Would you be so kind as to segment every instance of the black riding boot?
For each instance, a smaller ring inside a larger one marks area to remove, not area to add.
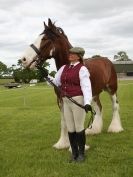
[[[77,137],[78,146],[79,150],[79,155],[77,159],[78,162],[81,162],[85,160],[85,145],[86,141],[85,130],[81,130],[83,131],[76,133]]]
[[[76,161],[76,160],[78,156],[78,150],[77,139],[76,132],[71,132],[73,133],[68,132],[69,139],[72,151],[72,156],[69,162],[71,162]]]

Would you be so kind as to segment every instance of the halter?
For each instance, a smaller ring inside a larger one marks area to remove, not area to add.
[[[30,47],[34,50],[37,55],[37,58],[32,60],[29,64],[28,67],[30,67],[32,63],[36,62],[36,66],[42,66],[43,62],[43,55],[42,57],[41,53],[37,47],[33,44],[31,44]],[[49,58],[53,58],[51,57],[53,56],[49,57]]]
[[[37,58],[32,60],[29,64],[28,66],[29,68],[32,64],[32,63],[36,62],[36,65],[42,65],[43,63],[43,56],[42,56],[40,51],[38,49],[34,44],[31,44],[30,47],[36,52],[37,56]]]
[[[37,54],[39,57],[41,54],[41,53],[38,49],[34,44],[31,44],[30,46]]]

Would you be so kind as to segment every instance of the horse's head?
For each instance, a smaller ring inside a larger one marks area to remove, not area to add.
[[[66,36],[61,28],[55,26],[55,24],[51,22],[50,18],[48,21],[48,25],[47,26],[44,21],[44,25],[44,31],[39,35],[34,44],[31,44],[26,50],[24,54],[21,59],[23,66],[26,67],[33,68],[38,64],[42,63],[46,60],[51,58],[55,58],[55,60],[57,59],[58,61],[55,61],[58,69],[59,66],[57,65],[61,65],[65,63],[61,63],[60,64],[61,60],[60,58],[66,56],[67,53],[68,55],[68,50],[71,46]]]

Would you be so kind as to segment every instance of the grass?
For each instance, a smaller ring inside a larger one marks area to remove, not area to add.
[[[0,79],[0,85],[1,85],[11,82],[15,82],[14,79]]]
[[[107,95],[104,92],[101,96],[104,114],[103,116],[104,124],[103,132],[101,134],[87,137],[87,143],[91,146],[90,150],[86,153],[87,157],[85,162],[81,164],[68,164],[69,154],[68,150],[61,150],[59,151],[52,148],[52,145],[58,140],[60,133],[60,114],[56,102],[56,98],[53,89],[46,86],[41,85],[34,87],[28,87],[28,86],[18,89],[6,89],[1,86],[0,89],[0,177],[133,177],[133,172],[132,168],[133,164],[133,134],[132,130],[133,118],[133,81],[120,81],[118,94],[120,103],[121,111],[120,111],[124,132],[116,134],[106,133],[107,129],[111,120],[111,103]]]

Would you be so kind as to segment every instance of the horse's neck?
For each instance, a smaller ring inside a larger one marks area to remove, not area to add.
[[[69,63],[68,60],[68,55],[67,54],[65,55],[60,53],[55,59],[55,62],[57,70],[61,69],[59,68],[62,67],[64,65]]]
[[[69,55],[69,49],[72,47],[70,43],[68,42],[70,41],[66,42],[65,40],[65,42],[61,44],[58,51],[56,56],[55,57],[55,61],[57,70],[59,70],[61,66],[62,66],[69,63],[68,59]]]

